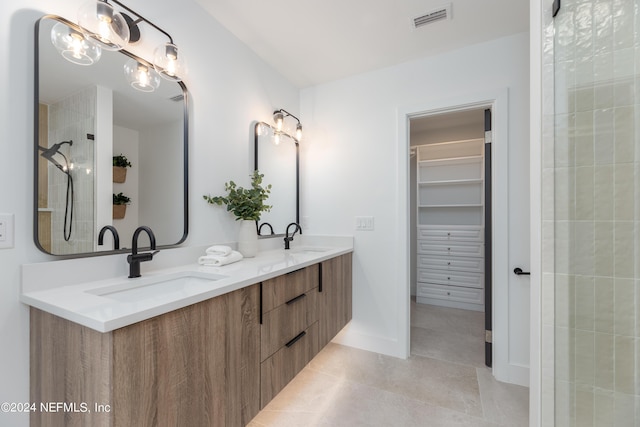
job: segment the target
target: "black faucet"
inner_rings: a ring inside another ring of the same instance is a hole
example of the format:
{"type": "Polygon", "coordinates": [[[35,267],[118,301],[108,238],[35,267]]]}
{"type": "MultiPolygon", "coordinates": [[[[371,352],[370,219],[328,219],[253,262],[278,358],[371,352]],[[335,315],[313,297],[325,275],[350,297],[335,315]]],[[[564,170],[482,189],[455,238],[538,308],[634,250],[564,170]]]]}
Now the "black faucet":
{"type": "Polygon", "coordinates": [[[160,251],[155,251],[156,247],[156,242],[155,237],[151,229],[146,226],[140,226],[134,232],[132,240],[132,253],[127,256],[127,261],[130,265],[130,269],[129,278],[133,278],[140,277],[140,263],[143,262],[152,260],[154,255],[160,251]],[[138,248],[138,237],[142,231],[145,231],[149,237],[150,243],[150,249],[155,252],[147,252],[138,254],[137,250],[138,248]]]}
{"type": "Polygon", "coordinates": [[[289,250],[290,248],[290,242],[294,240],[293,239],[295,235],[295,233],[299,231],[301,235],[302,234],[302,230],[299,224],[298,224],[294,222],[288,225],[286,229],[285,239],[284,237],[285,250],[289,250]],[[289,234],[289,230],[292,225],[296,227],[295,228],[292,235],[290,237],[289,234]]]}
{"type": "Polygon", "coordinates": [[[98,245],[103,245],[104,237],[106,231],[108,230],[112,233],[114,240],[114,250],[118,250],[120,245],[119,240],[119,236],[117,231],[114,226],[109,225],[105,225],[107,226],[102,227],[99,233],[98,240],[98,245]]]}
{"type": "Polygon", "coordinates": [[[270,223],[266,222],[265,222],[261,224],[258,229],[258,234],[259,236],[262,235],[261,232],[263,226],[268,226],[270,230],[270,235],[271,235],[275,234],[273,228],[270,223]]]}

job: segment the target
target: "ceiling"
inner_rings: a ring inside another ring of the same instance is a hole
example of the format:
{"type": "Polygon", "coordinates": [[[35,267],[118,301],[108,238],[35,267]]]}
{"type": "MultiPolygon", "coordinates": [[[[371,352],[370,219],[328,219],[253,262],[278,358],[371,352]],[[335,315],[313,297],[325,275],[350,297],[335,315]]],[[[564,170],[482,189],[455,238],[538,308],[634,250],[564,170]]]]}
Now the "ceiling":
{"type": "Polygon", "coordinates": [[[418,0],[268,0],[195,0],[218,21],[299,88],[320,84],[349,76],[456,49],[461,47],[527,31],[529,27],[529,0],[418,0]],[[451,3],[451,19],[435,22],[418,29],[413,28],[413,18],[441,8],[451,3]]]}

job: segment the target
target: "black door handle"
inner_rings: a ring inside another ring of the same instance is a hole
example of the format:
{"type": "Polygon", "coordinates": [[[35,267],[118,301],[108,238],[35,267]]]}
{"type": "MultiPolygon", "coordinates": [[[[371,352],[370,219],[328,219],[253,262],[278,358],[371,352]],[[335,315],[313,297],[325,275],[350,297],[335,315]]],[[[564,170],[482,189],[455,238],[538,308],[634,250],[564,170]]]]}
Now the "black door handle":
{"type": "Polygon", "coordinates": [[[517,275],[530,275],[530,272],[526,272],[521,269],[522,268],[517,267],[514,269],[514,273],[517,275]]]}

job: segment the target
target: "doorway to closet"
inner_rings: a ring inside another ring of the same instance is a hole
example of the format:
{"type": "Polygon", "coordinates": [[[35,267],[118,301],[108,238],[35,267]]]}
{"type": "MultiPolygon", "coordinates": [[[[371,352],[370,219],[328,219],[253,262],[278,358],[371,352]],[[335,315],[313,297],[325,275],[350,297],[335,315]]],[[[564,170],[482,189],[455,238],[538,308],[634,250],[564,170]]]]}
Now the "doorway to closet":
{"type": "Polygon", "coordinates": [[[492,365],[491,332],[491,139],[491,110],[479,107],[467,110],[443,112],[411,118],[409,123],[410,167],[410,219],[411,353],[454,361],[473,366],[492,365]]]}

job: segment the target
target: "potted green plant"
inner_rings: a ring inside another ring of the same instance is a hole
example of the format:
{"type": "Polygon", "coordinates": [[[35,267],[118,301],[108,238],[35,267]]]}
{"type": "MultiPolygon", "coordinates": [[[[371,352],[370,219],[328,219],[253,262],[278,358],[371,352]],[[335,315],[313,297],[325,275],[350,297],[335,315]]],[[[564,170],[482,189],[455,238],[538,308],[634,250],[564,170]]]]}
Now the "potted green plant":
{"type": "Polygon", "coordinates": [[[237,221],[242,221],[238,241],[238,250],[246,257],[253,257],[257,252],[257,237],[256,222],[260,219],[261,213],[270,210],[271,206],[266,204],[272,186],[269,184],[263,187],[262,182],[264,175],[255,170],[251,176],[251,188],[246,189],[237,185],[233,180],[225,184],[226,196],[216,196],[204,195],[203,197],[209,204],[226,205],[228,211],[233,213],[237,221]]]}
{"type": "Polygon", "coordinates": [[[117,194],[113,194],[113,219],[123,219],[126,213],[126,207],[132,200],[121,192],[117,194]]]}
{"type": "Polygon", "coordinates": [[[125,155],[121,154],[113,157],[113,182],[118,183],[124,183],[126,180],[127,167],[131,167],[132,166],[125,155]]]}

